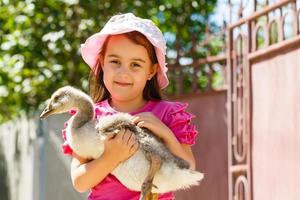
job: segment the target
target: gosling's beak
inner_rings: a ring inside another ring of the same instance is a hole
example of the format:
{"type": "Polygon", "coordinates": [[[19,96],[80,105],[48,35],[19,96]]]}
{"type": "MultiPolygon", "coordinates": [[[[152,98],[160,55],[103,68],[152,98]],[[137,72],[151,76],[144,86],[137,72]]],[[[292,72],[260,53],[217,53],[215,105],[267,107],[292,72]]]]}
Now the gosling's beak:
{"type": "Polygon", "coordinates": [[[43,111],[40,116],[41,119],[45,119],[46,118],[52,114],[53,109],[49,108],[49,106],[47,106],[43,111]]]}

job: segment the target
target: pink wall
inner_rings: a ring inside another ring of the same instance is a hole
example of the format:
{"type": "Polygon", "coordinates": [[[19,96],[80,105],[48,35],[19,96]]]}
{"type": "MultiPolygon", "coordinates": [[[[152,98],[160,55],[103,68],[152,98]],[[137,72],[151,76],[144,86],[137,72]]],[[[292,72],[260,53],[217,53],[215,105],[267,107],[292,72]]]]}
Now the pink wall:
{"type": "Polygon", "coordinates": [[[193,150],[197,163],[197,169],[205,174],[205,177],[200,186],[194,187],[186,191],[181,191],[176,194],[176,200],[228,200],[228,184],[227,179],[228,175],[227,150],[227,136],[226,113],[226,91],[222,91],[220,92],[211,92],[200,94],[201,95],[186,96],[175,100],[189,103],[188,111],[197,116],[192,122],[196,125],[199,132],[196,145],[193,146],[193,150]]]}

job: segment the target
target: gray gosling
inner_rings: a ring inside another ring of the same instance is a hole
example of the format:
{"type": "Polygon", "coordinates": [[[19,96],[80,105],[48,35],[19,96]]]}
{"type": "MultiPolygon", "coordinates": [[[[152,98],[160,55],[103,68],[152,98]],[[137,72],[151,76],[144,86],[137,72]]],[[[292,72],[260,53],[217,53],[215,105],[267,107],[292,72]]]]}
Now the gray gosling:
{"type": "Polygon", "coordinates": [[[77,109],[76,114],[72,116],[66,129],[66,140],[75,153],[84,158],[95,159],[101,156],[104,151],[104,140],[111,134],[117,134],[119,130],[125,128],[134,133],[139,143],[139,148],[136,153],[127,160],[119,164],[111,173],[124,185],[131,190],[136,191],[141,191],[141,195],[140,199],[144,200],[148,199],[152,199],[152,192],[157,193],[163,193],[188,188],[194,185],[198,185],[203,178],[203,174],[189,168],[189,163],[170,152],[159,138],[148,129],[138,127],[131,122],[132,116],[126,113],[120,113],[103,117],[99,119],[95,119],[94,106],[92,99],[88,95],[81,91],[70,86],[65,86],[54,92],[47,106],[39,117],[42,119],[54,114],[63,113],[67,112],[73,108],[77,109]]]}

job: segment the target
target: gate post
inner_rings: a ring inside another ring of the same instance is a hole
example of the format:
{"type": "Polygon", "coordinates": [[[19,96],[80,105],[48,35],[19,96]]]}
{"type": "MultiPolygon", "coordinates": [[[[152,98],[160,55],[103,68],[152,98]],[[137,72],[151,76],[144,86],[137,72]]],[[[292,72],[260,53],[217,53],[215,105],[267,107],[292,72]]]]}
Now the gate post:
{"type": "Polygon", "coordinates": [[[228,80],[227,104],[228,116],[228,174],[229,200],[252,200],[251,171],[251,145],[250,122],[250,78],[249,61],[247,56],[251,47],[251,23],[248,21],[248,35],[240,34],[234,39],[233,33],[234,27],[228,27],[227,32],[228,36],[227,45],[227,58],[228,80]]]}

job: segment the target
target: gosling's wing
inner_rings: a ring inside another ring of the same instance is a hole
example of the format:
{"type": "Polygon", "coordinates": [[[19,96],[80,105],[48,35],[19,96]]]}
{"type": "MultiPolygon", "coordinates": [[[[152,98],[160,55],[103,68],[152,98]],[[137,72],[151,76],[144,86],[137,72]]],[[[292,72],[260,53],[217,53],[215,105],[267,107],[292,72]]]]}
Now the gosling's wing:
{"type": "Polygon", "coordinates": [[[100,118],[96,124],[96,128],[98,132],[102,133],[111,132],[127,124],[132,124],[131,120],[132,116],[130,114],[124,113],[117,113],[117,114],[105,116],[100,118]]]}

